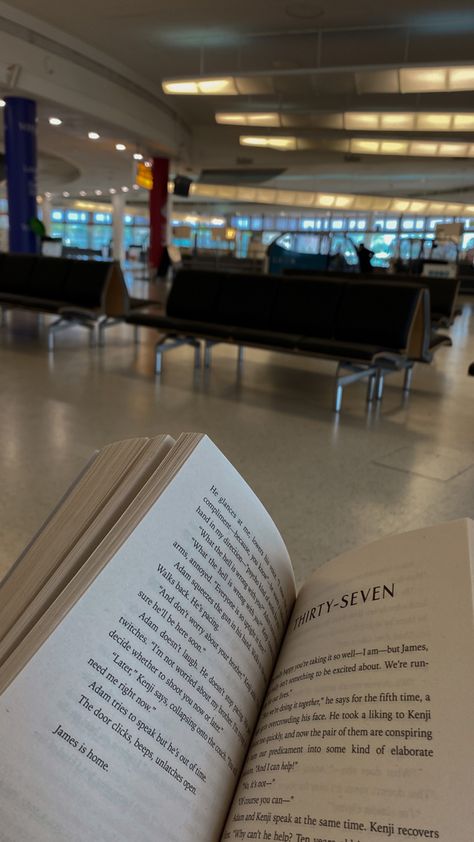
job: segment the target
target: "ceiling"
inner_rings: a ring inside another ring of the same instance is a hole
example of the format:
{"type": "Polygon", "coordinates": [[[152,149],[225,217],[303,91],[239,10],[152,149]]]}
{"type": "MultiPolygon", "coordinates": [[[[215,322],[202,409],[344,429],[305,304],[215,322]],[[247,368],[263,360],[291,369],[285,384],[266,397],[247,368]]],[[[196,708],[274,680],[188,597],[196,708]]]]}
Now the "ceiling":
{"type": "MultiPolygon", "coordinates": [[[[474,92],[415,94],[355,94],[354,71],[412,64],[472,63],[474,12],[471,0],[399,0],[391,4],[374,4],[373,0],[274,0],[241,0],[238,5],[216,4],[215,0],[176,0],[172,4],[163,0],[82,0],[81,4],[61,3],[56,0],[15,0],[14,10],[28,14],[53,28],[57,40],[64,34],[112,59],[156,93],[165,77],[261,73],[276,79],[276,93],[241,97],[158,96],[190,130],[190,145],[174,149],[175,167],[198,175],[203,168],[235,171],[267,168],[282,171],[267,183],[298,190],[313,189],[391,195],[439,195],[455,201],[474,201],[474,167],[468,159],[397,158],[393,156],[354,156],[328,151],[285,152],[240,147],[239,136],[247,131],[236,126],[216,126],[215,111],[250,111],[319,112],[352,110],[474,112],[474,92]]],[[[45,153],[70,163],[80,174],[61,185],[81,189],[116,187],[129,177],[129,162],[113,149],[116,139],[132,145],[142,142],[136,132],[127,132],[127,112],[121,126],[104,121],[101,132],[106,140],[94,146],[85,138],[91,125],[81,108],[63,108],[64,125],[55,130],[40,120],[40,146],[45,153]]],[[[348,133],[313,129],[302,129],[302,135],[321,138],[348,137],[348,133]]],[[[52,99],[39,105],[43,117],[55,105],[52,99]]],[[[0,46],[2,36],[1,17],[9,8],[0,2],[0,46]]],[[[274,134],[288,134],[288,130],[270,130],[274,134]]],[[[462,136],[474,143],[474,134],[462,136]]],[[[443,136],[436,132],[422,137],[443,136]]],[[[53,188],[62,181],[59,175],[53,188]]]]}

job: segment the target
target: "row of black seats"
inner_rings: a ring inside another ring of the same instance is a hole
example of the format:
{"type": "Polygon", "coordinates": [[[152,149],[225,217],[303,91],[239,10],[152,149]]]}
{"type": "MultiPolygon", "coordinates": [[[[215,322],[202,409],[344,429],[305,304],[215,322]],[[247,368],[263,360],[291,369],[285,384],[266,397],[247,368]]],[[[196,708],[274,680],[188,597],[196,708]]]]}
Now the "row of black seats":
{"type": "Polygon", "coordinates": [[[295,277],[307,277],[316,280],[338,277],[353,280],[366,280],[375,284],[392,283],[400,283],[419,284],[429,290],[430,298],[431,322],[435,325],[449,326],[453,322],[456,315],[457,299],[460,287],[460,278],[426,277],[419,275],[373,273],[369,274],[355,273],[343,274],[326,270],[319,271],[290,268],[284,271],[285,275],[295,277]]]}
{"type": "Polygon", "coordinates": [[[368,362],[384,352],[406,358],[428,362],[431,358],[430,341],[429,292],[417,285],[389,283],[378,285],[368,282],[336,278],[314,282],[308,279],[256,274],[239,274],[228,272],[204,272],[197,270],[181,270],[176,276],[167,302],[166,315],[145,311],[132,313],[125,321],[136,326],[152,327],[175,336],[182,335],[288,350],[297,350],[338,359],[368,362]]]}
{"type": "Polygon", "coordinates": [[[2,253],[0,257],[0,305],[24,308],[54,313],[70,308],[84,309],[99,315],[119,316],[127,312],[127,291],[119,266],[111,261],[87,261],[64,258],[56,258],[37,255],[2,253]]]}

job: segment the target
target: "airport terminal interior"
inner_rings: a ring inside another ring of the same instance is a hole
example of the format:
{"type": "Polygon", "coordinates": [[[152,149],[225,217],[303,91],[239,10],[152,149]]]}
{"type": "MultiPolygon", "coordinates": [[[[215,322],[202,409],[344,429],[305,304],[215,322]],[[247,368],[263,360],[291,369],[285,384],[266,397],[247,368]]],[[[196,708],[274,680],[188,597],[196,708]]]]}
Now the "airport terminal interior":
{"type": "Polygon", "coordinates": [[[118,439],[195,430],[208,434],[248,482],[269,511],[287,544],[298,582],[336,554],[393,533],[474,515],[474,377],[467,372],[474,361],[474,10],[468,0],[403,0],[390,4],[343,0],[244,0],[229,8],[208,0],[119,0],[69,2],[17,0],[0,4],[0,245],[1,364],[0,453],[0,577],[5,574],[96,448],[118,439]],[[42,253],[41,260],[68,259],[85,269],[115,264],[130,307],[158,316],[157,328],[117,313],[101,332],[107,311],[84,317],[80,286],[75,311],[57,312],[16,299],[8,273],[8,252],[42,253]],[[160,329],[175,278],[185,277],[191,307],[210,323],[213,313],[202,312],[210,283],[233,284],[234,306],[247,314],[240,342],[227,328],[221,333],[198,332],[191,347],[186,330],[160,329]],[[288,319],[318,323],[324,345],[301,344],[301,328],[288,328],[294,345],[282,343],[282,325],[266,343],[252,307],[261,308],[264,280],[271,295],[321,289],[327,303],[286,307],[288,319]],[[351,321],[351,337],[330,334],[329,294],[337,286],[351,321]],[[406,342],[380,340],[381,324],[388,336],[410,292],[406,342]],[[36,161],[14,144],[27,119],[36,145],[36,161]],[[346,375],[341,402],[336,404],[336,387],[346,375]],[[157,359],[156,341],[172,345],[157,359]],[[443,313],[433,302],[449,297],[443,313]],[[416,352],[408,347],[422,333],[416,352]]]}

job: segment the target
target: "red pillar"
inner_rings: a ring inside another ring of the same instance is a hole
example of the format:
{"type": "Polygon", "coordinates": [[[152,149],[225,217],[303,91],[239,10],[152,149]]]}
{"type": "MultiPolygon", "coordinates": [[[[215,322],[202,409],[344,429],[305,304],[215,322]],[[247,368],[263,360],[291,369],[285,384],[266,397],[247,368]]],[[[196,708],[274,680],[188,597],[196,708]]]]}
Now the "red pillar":
{"type": "Polygon", "coordinates": [[[169,161],[167,158],[155,157],[153,160],[153,187],[150,192],[149,205],[150,229],[150,264],[153,269],[158,270],[166,244],[167,224],[168,183],[169,175],[169,161]]]}

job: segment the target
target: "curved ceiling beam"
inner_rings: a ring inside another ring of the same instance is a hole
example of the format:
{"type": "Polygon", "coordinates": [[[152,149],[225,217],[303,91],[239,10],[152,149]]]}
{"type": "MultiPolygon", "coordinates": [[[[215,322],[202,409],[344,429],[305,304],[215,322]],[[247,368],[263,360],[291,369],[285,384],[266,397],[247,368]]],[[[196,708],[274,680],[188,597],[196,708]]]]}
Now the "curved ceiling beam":
{"type": "Polygon", "coordinates": [[[4,3],[0,3],[0,35],[1,43],[0,74],[0,91],[5,94],[29,95],[34,98],[46,99],[123,128],[125,119],[127,129],[157,152],[186,158],[189,154],[190,132],[185,123],[163,99],[158,89],[108,57],[28,15],[21,13],[4,3]]]}

